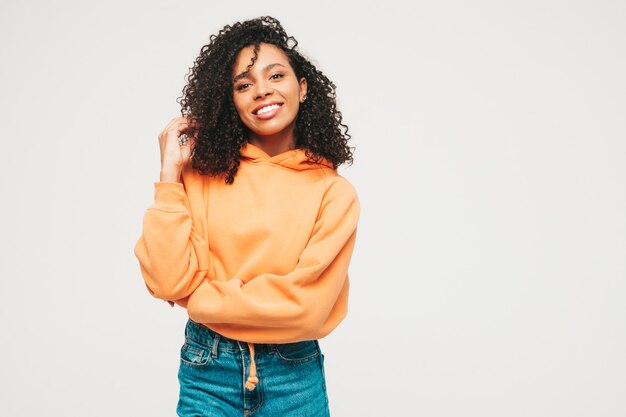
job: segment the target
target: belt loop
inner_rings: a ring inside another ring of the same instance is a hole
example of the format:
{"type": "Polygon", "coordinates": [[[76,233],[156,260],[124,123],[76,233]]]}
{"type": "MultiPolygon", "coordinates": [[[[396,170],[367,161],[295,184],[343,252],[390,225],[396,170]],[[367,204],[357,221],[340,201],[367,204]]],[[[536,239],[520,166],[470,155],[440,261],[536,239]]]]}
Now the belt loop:
{"type": "Polygon", "coordinates": [[[217,357],[218,347],[219,342],[220,338],[221,335],[219,334],[220,333],[214,332],[214,338],[212,347],[211,352],[212,357],[215,358],[217,357]]]}

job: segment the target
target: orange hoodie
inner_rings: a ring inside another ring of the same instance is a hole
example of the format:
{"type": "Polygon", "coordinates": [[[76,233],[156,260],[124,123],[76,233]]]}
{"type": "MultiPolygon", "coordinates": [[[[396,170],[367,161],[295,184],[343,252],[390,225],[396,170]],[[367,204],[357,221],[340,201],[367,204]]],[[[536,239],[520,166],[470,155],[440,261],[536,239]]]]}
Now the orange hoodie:
{"type": "Polygon", "coordinates": [[[271,157],[257,146],[247,143],[241,151],[241,163],[232,185],[225,184],[223,178],[205,176],[188,166],[183,171],[183,183],[155,182],[154,204],[145,211],[142,234],[134,249],[147,288],[154,297],[174,301],[187,309],[190,318],[229,338],[248,342],[251,356],[251,368],[247,388],[253,390],[256,381],[253,343],[288,343],[322,338],[331,332],[347,315],[349,285],[348,268],[355,243],[360,207],[355,188],[334,170],[326,159],[317,164],[308,162],[303,149],[294,149],[271,157]]]}

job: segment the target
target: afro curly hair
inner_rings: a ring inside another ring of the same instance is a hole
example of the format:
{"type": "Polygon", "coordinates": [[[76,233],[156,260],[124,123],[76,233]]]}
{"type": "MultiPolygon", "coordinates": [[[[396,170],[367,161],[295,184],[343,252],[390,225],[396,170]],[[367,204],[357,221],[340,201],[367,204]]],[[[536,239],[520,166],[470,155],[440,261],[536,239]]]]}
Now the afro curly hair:
{"type": "Polygon", "coordinates": [[[298,79],[304,77],[307,82],[307,100],[300,105],[295,126],[296,148],[303,149],[308,160],[318,162],[323,158],[332,163],[335,170],[340,164],[353,162],[352,148],[346,144],[351,137],[336,104],[336,86],[306,58],[296,48],[298,44],[295,38],[288,36],[278,20],[268,15],[226,26],[215,35],[211,35],[208,44],[203,46],[200,53],[186,78],[187,83],[183,89],[183,95],[176,100],[182,106],[181,113],[196,122],[186,131],[197,138],[192,145],[191,165],[203,175],[224,176],[226,184],[232,184],[240,163],[240,151],[249,140],[249,129],[243,124],[234,105],[232,72],[239,53],[244,47],[254,46],[254,56],[247,70],[254,64],[261,43],[271,44],[281,49],[286,55],[298,79]]]}

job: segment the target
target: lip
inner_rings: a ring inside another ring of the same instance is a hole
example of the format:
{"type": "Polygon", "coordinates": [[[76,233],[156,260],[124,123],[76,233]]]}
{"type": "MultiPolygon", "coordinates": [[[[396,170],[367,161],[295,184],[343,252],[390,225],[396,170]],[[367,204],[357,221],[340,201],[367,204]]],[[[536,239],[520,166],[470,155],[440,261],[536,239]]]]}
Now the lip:
{"type": "Polygon", "coordinates": [[[282,106],[284,104],[281,102],[274,101],[272,102],[264,103],[254,108],[252,112],[255,115],[257,115],[258,110],[262,109],[261,108],[275,104],[278,104],[282,106]]]}

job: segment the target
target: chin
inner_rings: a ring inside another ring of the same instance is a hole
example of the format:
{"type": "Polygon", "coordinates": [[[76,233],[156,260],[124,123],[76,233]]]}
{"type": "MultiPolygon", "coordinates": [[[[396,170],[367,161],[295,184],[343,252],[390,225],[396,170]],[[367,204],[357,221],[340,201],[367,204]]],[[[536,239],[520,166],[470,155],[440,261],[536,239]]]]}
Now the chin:
{"type": "Polygon", "coordinates": [[[271,130],[257,131],[253,131],[254,135],[258,136],[259,137],[274,136],[272,135],[280,134],[282,131],[282,129],[279,129],[275,130],[271,130]]]}
{"type": "Polygon", "coordinates": [[[250,130],[254,135],[262,137],[265,136],[270,136],[274,135],[279,134],[287,129],[287,127],[281,127],[283,126],[272,129],[273,128],[259,129],[250,129],[250,130]]]}

